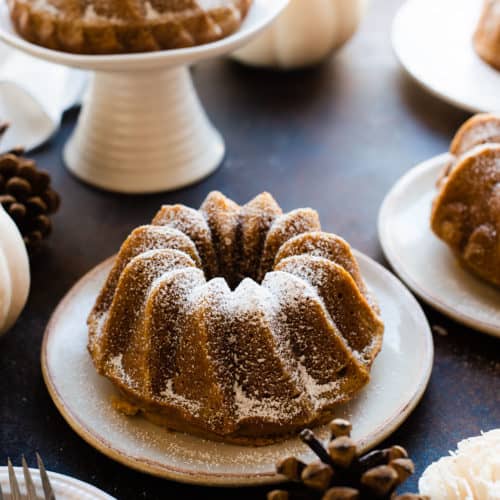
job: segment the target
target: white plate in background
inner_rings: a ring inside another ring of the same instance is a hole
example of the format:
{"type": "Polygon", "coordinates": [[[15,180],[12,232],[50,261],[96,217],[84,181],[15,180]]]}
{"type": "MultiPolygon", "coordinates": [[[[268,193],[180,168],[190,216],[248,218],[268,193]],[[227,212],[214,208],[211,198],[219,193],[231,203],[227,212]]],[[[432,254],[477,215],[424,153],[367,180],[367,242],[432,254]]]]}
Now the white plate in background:
{"type": "Polygon", "coordinates": [[[401,278],[418,296],[441,312],[466,325],[494,336],[500,337],[500,291],[477,278],[460,265],[446,244],[435,236],[430,227],[431,203],[437,193],[435,185],[442,168],[449,160],[450,156],[446,153],[418,165],[404,175],[394,186],[386,197],[380,210],[378,226],[380,242],[386,257],[395,271],[401,278]]]}
{"type": "Polygon", "coordinates": [[[407,0],[399,10],[394,20],[392,32],[392,42],[395,53],[403,66],[412,77],[431,93],[449,103],[471,112],[483,112],[500,111],[500,73],[482,60],[476,53],[473,46],[473,35],[476,29],[484,0],[407,0]]]}

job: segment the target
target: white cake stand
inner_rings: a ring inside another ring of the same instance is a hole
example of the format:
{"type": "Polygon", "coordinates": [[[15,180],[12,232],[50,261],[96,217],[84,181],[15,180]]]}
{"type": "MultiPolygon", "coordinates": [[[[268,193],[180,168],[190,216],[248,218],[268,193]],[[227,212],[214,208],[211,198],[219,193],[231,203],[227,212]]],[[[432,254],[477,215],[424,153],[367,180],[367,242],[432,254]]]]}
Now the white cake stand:
{"type": "Polygon", "coordinates": [[[75,130],[64,149],[64,159],[69,169],[79,178],[95,186],[108,190],[127,193],[156,192],[179,188],[199,180],[217,168],[223,158],[225,150],[223,139],[210,123],[197,97],[187,67],[201,60],[221,55],[237,49],[267,26],[287,4],[289,0],[255,0],[239,32],[219,41],[191,48],[136,54],[92,56],[71,54],[47,49],[27,42],[14,32],[5,1],[0,7],[0,40],[32,55],[58,64],[94,71],[92,82],[75,130]]]}

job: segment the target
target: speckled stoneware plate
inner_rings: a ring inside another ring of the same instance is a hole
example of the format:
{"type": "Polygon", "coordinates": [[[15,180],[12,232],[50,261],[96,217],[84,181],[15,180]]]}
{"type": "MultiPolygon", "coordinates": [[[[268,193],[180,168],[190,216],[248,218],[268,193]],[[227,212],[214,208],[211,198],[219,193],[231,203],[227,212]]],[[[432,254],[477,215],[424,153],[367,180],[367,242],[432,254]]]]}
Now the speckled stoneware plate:
{"type": "Polygon", "coordinates": [[[486,333],[500,337],[500,291],[477,278],[460,266],[447,246],[435,236],[430,227],[431,203],[436,194],[436,181],[444,165],[450,158],[448,154],[443,154],[416,166],[400,179],[385,198],[379,214],[379,236],[384,253],[395,271],[408,286],[420,297],[429,304],[450,317],[466,325],[486,333]]]}
{"type": "MultiPolygon", "coordinates": [[[[312,458],[306,447],[296,438],[264,447],[250,447],[229,445],[169,431],[154,425],[141,417],[128,418],[114,410],[109,401],[115,390],[110,382],[96,373],[86,348],[87,340],[86,318],[113,262],[111,258],[98,266],[81,279],[60,303],[47,327],[42,348],[42,365],[45,382],[56,405],[71,427],[85,440],[106,455],[130,467],[162,477],[190,483],[229,486],[253,485],[277,482],[283,479],[275,474],[275,462],[284,455],[297,454],[308,460],[312,458]]],[[[379,301],[386,329],[382,351],[373,365],[371,382],[354,401],[339,408],[338,415],[352,419],[355,437],[363,450],[374,446],[396,429],[416,406],[426,387],[431,372],[433,357],[433,344],[429,326],[419,305],[407,289],[392,274],[364,255],[357,253],[362,271],[368,285],[379,301]]],[[[327,437],[328,431],[324,427],[317,430],[320,436],[327,437]]]]}
{"type": "MultiPolygon", "coordinates": [[[[50,480],[55,496],[59,500],[114,500],[114,498],[93,486],[73,478],[58,473],[48,472],[50,480]]],[[[13,500],[10,488],[7,467],[0,467],[0,483],[4,500],[13,500]]],[[[30,469],[31,475],[36,488],[38,498],[44,498],[42,485],[38,470],[30,469]]],[[[23,471],[21,467],[15,467],[16,477],[18,481],[22,496],[26,490],[25,485],[23,471]]]]}
{"type": "Polygon", "coordinates": [[[483,0],[407,0],[400,9],[394,20],[392,34],[392,42],[395,53],[403,66],[414,79],[431,93],[449,103],[471,112],[500,111],[500,72],[491,67],[476,54],[473,45],[473,37],[483,5],[483,0]]]}

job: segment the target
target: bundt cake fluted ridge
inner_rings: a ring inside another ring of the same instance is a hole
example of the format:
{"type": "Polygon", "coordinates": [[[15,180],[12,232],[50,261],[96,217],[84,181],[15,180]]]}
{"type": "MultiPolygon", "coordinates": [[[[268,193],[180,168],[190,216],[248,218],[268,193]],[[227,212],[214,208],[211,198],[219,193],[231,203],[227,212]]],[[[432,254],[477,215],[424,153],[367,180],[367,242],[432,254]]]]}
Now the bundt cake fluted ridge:
{"type": "Polygon", "coordinates": [[[368,382],[370,367],[381,346],[383,325],[362,280],[357,263],[345,241],[321,230],[317,213],[310,209],[300,209],[284,214],[269,193],[263,193],[242,207],[217,192],[209,194],[199,211],[180,205],[163,206],[149,226],[143,226],[133,231],[123,245],[89,319],[89,349],[97,369],[117,386],[129,406],[129,412],[140,411],[153,421],[169,428],[236,443],[264,444],[309,426],[329,421],[338,403],[347,401],[368,382]]]}
{"type": "Polygon", "coordinates": [[[188,47],[218,40],[227,36],[237,30],[246,15],[252,0],[220,0],[213,2],[190,0],[7,0],[12,21],[19,34],[30,42],[52,49],[83,54],[111,54],[152,51],[188,47]]]}

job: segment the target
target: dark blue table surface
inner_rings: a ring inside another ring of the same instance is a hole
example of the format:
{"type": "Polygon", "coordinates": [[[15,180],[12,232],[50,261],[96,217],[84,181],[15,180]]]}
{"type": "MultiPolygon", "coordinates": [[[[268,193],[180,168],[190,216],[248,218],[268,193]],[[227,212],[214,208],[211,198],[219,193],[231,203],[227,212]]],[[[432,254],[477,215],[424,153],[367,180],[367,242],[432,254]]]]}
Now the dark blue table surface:
{"type": "MultiPolygon", "coordinates": [[[[467,114],[439,101],[424,92],[403,73],[393,55],[390,43],[390,25],[401,0],[374,1],[358,35],[336,56],[318,68],[285,74],[247,69],[223,59],[202,63],[193,70],[195,83],[209,115],[226,138],[227,156],[217,172],[201,183],[176,192],[147,196],[124,196],[95,190],[74,179],[63,166],[61,149],[75,125],[77,111],[69,112],[58,135],[32,156],[52,174],[54,184],[63,196],[63,207],[55,219],[55,231],[45,249],[32,264],[32,292],[25,311],[14,329],[0,341],[0,463],[6,463],[8,455],[18,463],[23,452],[33,466],[36,449],[44,456],[47,468],[85,480],[122,499],[155,498],[202,498],[209,495],[218,498],[264,498],[264,489],[213,490],[174,483],[132,471],[98,453],[74,433],[56,410],[43,383],[39,361],[40,347],[44,329],[52,310],[76,280],[102,260],[114,253],[131,229],[148,221],[162,203],[180,202],[197,207],[209,191],[216,188],[242,203],[264,190],[271,191],[285,210],[308,205],[318,209],[325,229],[342,235],[354,246],[385,265],[376,233],[377,212],[385,194],[399,177],[418,162],[445,151],[456,128],[467,118],[467,114]]],[[[500,426],[499,378],[500,372],[499,341],[448,320],[430,308],[424,307],[430,324],[446,327],[448,336],[435,336],[435,364],[429,387],[417,409],[388,441],[405,445],[416,463],[417,472],[405,489],[416,491],[416,479],[430,462],[447,453],[461,439],[500,426]]]]}

